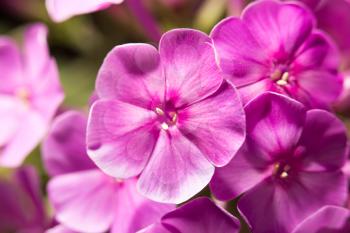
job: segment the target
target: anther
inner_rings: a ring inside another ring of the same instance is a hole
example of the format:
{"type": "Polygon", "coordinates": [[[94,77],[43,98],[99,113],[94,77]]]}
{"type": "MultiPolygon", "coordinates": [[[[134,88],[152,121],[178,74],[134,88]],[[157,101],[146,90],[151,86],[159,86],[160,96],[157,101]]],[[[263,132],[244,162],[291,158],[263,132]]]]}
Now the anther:
{"type": "Polygon", "coordinates": [[[164,130],[168,130],[169,129],[169,125],[166,123],[164,121],[161,125],[161,128],[164,130]]]}
{"type": "Polygon", "coordinates": [[[157,107],[156,106],[155,111],[158,115],[164,115],[164,112],[161,108],[157,107]]]}

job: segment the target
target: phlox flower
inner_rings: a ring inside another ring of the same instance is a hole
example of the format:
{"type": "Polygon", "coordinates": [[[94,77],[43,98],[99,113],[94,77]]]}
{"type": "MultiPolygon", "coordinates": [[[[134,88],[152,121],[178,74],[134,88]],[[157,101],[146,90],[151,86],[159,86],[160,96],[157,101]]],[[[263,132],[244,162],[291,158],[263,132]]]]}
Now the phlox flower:
{"type": "Polygon", "coordinates": [[[54,121],[53,126],[43,144],[42,151],[44,164],[48,172],[52,177],[48,184],[48,195],[55,211],[55,218],[64,226],[58,226],[48,231],[59,232],[105,232],[108,230],[113,233],[133,233],[151,224],[158,219],[165,213],[173,209],[172,205],[156,203],[145,198],[136,192],[136,178],[132,178],[127,180],[117,180],[108,176],[99,170],[88,157],[86,153],[85,138],[87,118],[84,114],[74,111],[70,111],[61,115],[54,121]]]}
{"type": "Polygon", "coordinates": [[[205,197],[201,197],[191,201],[164,215],[161,220],[136,233],[179,233],[177,232],[186,233],[239,233],[240,224],[238,220],[227,212],[217,206],[209,199],[205,197]]]}
{"type": "Polygon", "coordinates": [[[216,25],[211,34],[218,58],[219,64],[225,74],[225,78],[230,82],[236,85],[245,103],[262,93],[266,91],[278,92],[291,97],[303,103],[308,107],[329,108],[331,103],[335,101],[341,92],[342,84],[341,76],[336,75],[339,64],[339,56],[335,45],[326,34],[315,28],[315,20],[313,14],[306,8],[295,2],[282,2],[275,0],[261,0],[253,3],[246,8],[240,18],[232,17],[224,20],[216,25]]]}
{"type": "Polygon", "coordinates": [[[345,203],[347,196],[347,180],[341,169],[347,158],[347,141],[346,130],[342,122],[332,114],[324,110],[307,110],[302,104],[288,97],[274,93],[265,93],[248,103],[246,107],[247,129],[247,135],[246,142],[238,153],[227,166],[216,169],[211,185],[211,189],[216,197],[221,200],[230,200],[242,194],[238,202],[238,207],[251,225],[254,233],[289,233],[305,218],[324,205],[341,205],[345,203]]]}
{"type": "Polygon", "coordinates": [[[180,203],[196,194],[208,184],[214,172],[214,166],[222,166],[228,163],[242,144],[245,136],[245,118],[241,103],[234,88],[223,80],[219,69],[216,65],[214,53],[208,36],[198,31],[189,29],[179,29],[166,32],[160,41],[159,52],[152,46],[145,44],[128,44],[115,47],[106,57],[97,77],[96,92],[99,98],[91,107],[87,133],[88,155],[105,173],[118,178],[126,178],[140,175],[138,182],[138,190],[147,197],[159,202],[180,203]]]}
{"type": "Polygon", "coordinates": [[[35,24],[26,28],[24,38],[23,53],[20,53],[19,49],[13,40],[7,37],[0,36],[0,69],[2,82],[0,86],[0,122],[1,126],[0,135],[0,166],[12,167],[19,166],[30,152],[34,149],[44,136],[52,118],[63,99],[63,93],[59,81],[59,77],[56,65],[55,60],[50,56],[46,40],[47,34],[47,28],[41,24],[35,24]]]}

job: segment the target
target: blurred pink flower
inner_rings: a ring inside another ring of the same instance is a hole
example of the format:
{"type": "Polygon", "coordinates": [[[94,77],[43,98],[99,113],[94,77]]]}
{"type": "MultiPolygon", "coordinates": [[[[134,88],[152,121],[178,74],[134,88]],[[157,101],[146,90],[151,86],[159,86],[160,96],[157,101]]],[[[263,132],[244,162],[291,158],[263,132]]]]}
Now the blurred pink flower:
{"type": "Polygon", "coordinates": [[[47,34],[47,28],[41,24],[35,24],[27,27],[24,38],[24,49],[22,55],[13,40],[4,36],[0,37],[0,67],[2,83],[0,87],[0,122],[1,126],[0,135],[0,166],[12,167],[19,166],[25,158],[38,144],[44,136],[51,120],[61,102],[64,96],[59,81],[59,77],[55,60],[50,56],[46,40],[47,34]]]}
{"type": "Polygon", "coordinates": [[[115,47],[106,57],[97,77],[96,92],[99,98],[91,107],[87,134],[88,154],[103,171],[112,176],[119,178],[126,178],[140,175],[138,186],[139,191],[149,198],[161,202],[180,203],[188,199],[203,189],[209,182],[214,172],[214,167],[226,165],[234,156],[244,141],[245,133],[245,118],[240,100],[233,86],[224,82],[220,71],[215,62],[215,57],[210,38],[206,34],[190,29],[179,29],[166,32],[160,41],[159,52],[152,46],[145,44],[128,44],[115,47]]]}
{"type": "MultiPolygon", "coordinates": [[[[71,111],[58,116],[53,125],[42,147],[42,152],[44,164],[48,172],[52,177],[48,185],[48,191],[49,199],[53,205],[56,219],[62,224],[70,229],[79,232],[105,232],[110,229],[112,233],[134,233],[138,230],[151,224],[156,221],[165,213],[173,209],[173,205],[160,204],[147,199],[140,195],[136,190],[136,178],[125,180],[117,180],[104,174],[95,166],[86,154],[85,137],[87,118],[84,114],[77,112],[71,111]]],[[[61,226],[50,230],[61,232],[70,231],[61,226]]]]}
{"type": "Polygon", "coordinates": [[[50,16],[55,22],[62,22],[76,15],[84,14],[93,12],[104,9],[108,7],[113,4],[120,4],[125,0],[46,0],[46,6],[50,16]]]}
{"type": "Polygon", "coordinates": [[[40,181],[37,173],[34,167],[29,167],[20,168],[13,173],[11,177],[7,180],[2,177],[0,180],[0,232],[36,233],[43,232],[50,223],[46,215],[42,199],[43,198],[40,191],[40,181]]]}
{"type": "Polygon", "coordinates": [[[191,201],[164,215],[160,220],[146,228],[136,233],[139,233],[202,233],[239,233],[240,224],[238,220],[229,213],[217,206],[209,199],[205,197],[201,197],[191,201]]]}
{"type": "Polygon", "coordinates": [[[245,103],[262,93],[266,91],[274,91],[294,98],[303,103],[308,107],[327,108],[335,101],[341,92],[342,80],[337,74],[339,63],[338,53],[335,45],[323,32],[316,30],[314,16],[308,9],[295,2],[284,3],[276,0],[261,0],[253,3],[246,8],[240,18],[233,17],[225,19],[214,28],[211,35],[218,57],[218,61],[228,81],[236,85],[245,103]]]}
{"type": "Polygon", "coordinates": [[[346,129],[342,122],[329,112],[324,110],[315,109],[307,111],[303,105],[288,97],[274,93],[265,93],[254,99],[246,106],[247,128],[247,138],[245,144],[228,165],[217,169],[211,183],[211,189],[216,197],[221,200],[230,200],[243,194],[238,200],[238,208],[245,216],[255,233],[289,233],[305,218],[324,205],[341,205],[345,203],[347,196],[347,179],[341,170],[347,158],[347,140],[346,129]]]}

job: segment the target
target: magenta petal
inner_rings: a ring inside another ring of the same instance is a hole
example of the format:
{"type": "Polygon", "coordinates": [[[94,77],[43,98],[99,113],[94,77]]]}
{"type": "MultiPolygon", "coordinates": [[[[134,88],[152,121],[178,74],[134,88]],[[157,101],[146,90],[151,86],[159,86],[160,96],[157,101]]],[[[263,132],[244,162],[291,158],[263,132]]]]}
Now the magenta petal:
{"type": "Polygon", "coordinates": [[[175,128],[169,128],[168,132],[161,130],[158,140],[151,157],[146,167],[143,171],[138,182],[139,191],[147,197],[158,202],[179,203],[186,201],[204,188],[209,182],[214,172],[214,167],[199,150],[197,147],[184,136],[175,128]]]}
{"type": "Polygon", "coordinates": [[[165,204],[154,202],[150,200],[139,194],[136,188],[136,179],[131,179],[126,181],[121,184],[122,185],[118,196],[118,203],[115,212],[115,218],[113,222],[111,233],[134,233],[143,228],[147,227],[147,226],[159,221],[162,216],[168,212],[172,211],[175,207],[175,205],[165,204]]]}
{"type": "Polygon", "coordinates": [[[218,60],[221,68],[225,74],[225,78],[234,84],[239,87],[253,83],[263,78],[264,74],[268,74],[269,70],[268,63],[268,57],[266,52],[259,44],[254,37],[252,32],[248,30],[247,25],[239,19],[235,18],[228,18],[219,23],[213,30],[211,34],[216,52],[217,52],[218,60]]]}
{"type": "Polygon", "coordinates": [[[215,197],[221,200],[231,200],[240,195],[244,192],[250,189],[259,183],[267,177],[271,175],[271,169],[269,169],[269,161],[265,161],[264,156],[259,156],[258,152],[254,151],[253,147],[250,147],[247,142],[240,150],[234,158],[225,166],[220,168],[216,168],[213,178],[210,183],[210,188],[215,197]]]}
{"type": "Polygon", "coordinates": [[[222,77],[219,69],[216,63],[213,46],[212,47],[210,38],[202,32],[190,29],[176,29],[168,32],[164,34],[160,42],[159,49],[160,54],[165,71],[167,91],[167,99],[174,100],[175,107],[178,107],[189,104],[202,99],[216,91],[222,82],[222,77]]]}
{"type": "Polygon", "coordinates": [[[168,229],[166,228],[168,227],[166,227],[160,223],[157,223],[153,224],[139,231],[136,232],[139,233],[172,233],[172,231],[168,229]]]}
{"type": "Polygon", "coordinates": [[[298,79],[298,83],[301,88],[307,92],[314,101],[313,107],[324,108],[325,105],[328,106],[337,99],[341,93],[342,89],[342,78],[331,73],[320,70],[311,70],[300,73],[298,79]]]}
{"type": "Polygon", "coordinates": [[[68,0],[46,0],[46,6],[50,16],[55,22],[62,22],[76,15],[89,13],[94,12],[107,7],[112,4],[118,4],[124,1],[122,0],[76,0],[72,1],[68,0]]]}
{"type": "Polygon", "coordinates": [[[303,148],[305,156],[304,162],[305,170],[310,171],[327,171],[340,169],[344,164],[347,158],[347,142],[346,129],[341,121],[332,114],[322,110],[311,110],[307,112],[305,127],[299,142],[299,146],[303,148]]]}
{"type": "Polygon", "coordinates": [[[226,164],[231,160],[243,143],[245,138],[245,115],[239,98],[234,88],[229,84],[225,83],[216,93],[201,101],[191,105],[184,109],[179,111],[179,129],[189,140],[197,146],[204,155],[206,155],[210,162],[217,166],[222,166],[226,164]]]}
{"type": "Polygon", "coordinates": [[[177,230],[173,232],[190,233],[204,233],[202,232],[211,233],[238,233],[240,226],[239,221],[227,212],[214,204],[210,199],[202,197],[193,200],[171,212],[165,215],[162,219],[162,223],[166,226],[170,226],[177,230]]]}
{"type": "Polygon", "coordinates": [[[22,80],[22,66],[20,54],[16,44],[10,38],[4,37],[0,37],[0,65],[2,85],[0,85],[0,91],[5,92],[11,95],[13,90],[22,80]]]}
{"type": "Polygon", "coordinates": [[[344,208],[335,206],[325,206],[314,213],[307,218],[301,223],[300,223],[292,233],[323,233],[321,232],[328,233],[343,233],[350,232],[350,221],[349,223],[350,215],[350,211],[344,208]]]}
{"type": "Polygon", "coordinates": [[[285,96],[273,93],[265,93],[253,100],[246,106],[247,132],[247,141],[251,144],[255,144],[255,147],[260,148],[265,155],[272,157],[278,153],[291,151],[299,140],[306,117],[306,110],[304,106],[298,102],[285,96]]]}
{"type": "Polygon", "coordinates": [[[115,177],[122,178],[127,178],[138,175],[143,169],[147,162],[155,144],[158,134],[158,129],[153,125],[157,115],[153,111],[149,111],[143,108],[114,100],[98,100],[93,105],[91,109],[87,131],[87,140],[88,154],[98,167],[108,174],[115,177]]]}
{"type": "Polygon", "coordinates": [[[44,141],[42,147],[42,154],[45,167],[50,176],[54,176],[67,173],[95,168],[95,166],[87,155],[86,150],[85,136],[86,134],[87,117],[82,113],[74,111],[69,111],[57,117],[53,123],[48,135],[44,141]]]}
{"type": "Polygon", "coordinates": [[[335,71],[338,69],[340,61],[339,60],[339,54],[335,45],[333,41],[331,41],[326,34],[320,31],[314,31],[296,53],[296,57],[292,65],[294,71],[297,72],[302,70],[313,69],[319,69],[320,67],[329,71],[335,71]]]}
{"type": "Polygon", "coordinates": [[[98,170],[94,170],[84,171],[62,175],[55,177],[49,182],[48,189],[49,198],[56,212],[56,217],[58,221],[72,229],[81,232],[106,232],[112,224],[115,214],[115,202],[117,193],[112,178],[108,177],[98,170]]]}
{"type": "Polygon", "coordinates": [[[272,178],[267,179],[244,194],[239,202],[238,207],[246,217],[251,225],[254,233],[288,233],[292,231],[298,223],[324,205],[338,205],[344,203],[346,196],[346,178],[339,172],[324,172],[320,173],[301,173],[296,181],[285,186],[276,184],[272,178]]]}
{"type": "Polygon", "coordinates": [[[296,51],[309,35],[315,24],[315,20],[312,13],[306,9],[294,3],[285,3],[275,0],[267,0],[263,1],[258,1],[253,3],[243,12],[242,19],[246,24],[251,32],[254,33],[254,36],[261,46],[269,51],[276,53],[274,54],[268,54],[277,56],[281,59],[288,59],[290,54],[296,51]]]}
{"type": "Polygon", "coordinates": [[[129,103],[149,109],[153,109],[159,105],[164,99],[165,89],[165,80],[162,72],[159,54],[157,50],[153,46],[146,44],[128,44],[124,45],[116,46],[106,57],[99,71],[96,83],[96,92],[99,98],[112,99],[116,99],[123,102],[129,103]]]}

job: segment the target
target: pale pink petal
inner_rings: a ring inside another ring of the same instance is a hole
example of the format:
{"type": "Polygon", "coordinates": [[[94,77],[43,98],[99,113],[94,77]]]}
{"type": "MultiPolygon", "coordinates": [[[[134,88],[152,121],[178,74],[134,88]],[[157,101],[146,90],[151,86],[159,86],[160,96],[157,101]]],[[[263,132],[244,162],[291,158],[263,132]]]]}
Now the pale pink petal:
{"type": "Polygon", "coordinates": [[[219,88],[223,78],[216,63],[213,46],[212,47],[210,38],[202,32],[190,29],[177,29],[164,34],[160,42],[159,49],[161,59],[165,70],[167,93],[167,100],[172,101],[173,106],[178,107],[190,104],[196,101],[200,100],[213,93],[219,88]]]}
{"type": "Polygon", "coordinates": [[[38,81],[43,78],[39,76],[44,68],[49,64],[50,60],[50,56],[47,43],[47,39],[48,31],[47,27],[44,24],[39,23],[27,26],[24,36],[24,62],[25,66],[24,66],[26,74],[26,80],[31,78],[31,81],[38,81]]]}
{"type": "Polygon", "coordinates": [[[0,37],[0,64],[1,76],[0,78],[2,85],[0,85],[0,90],[2,93],[13,94],[14,88],[18,86],[22,81],[22,73],[23,69],[21,61],[20,52],[17,47],[15,43],[12,39],[5,37],[0,37]]]}
{"type": "Polygon", "coordinates": [[[16,132],[13,136],[12,140],[0,151],[0,165],[8,167],[15,167],[20,165],[28,154],[37,146],[44,136],[48,127],[47,123],[40,115],[35,112],[31,111],[27,111],[25,115],[21,117],[21,121],[16,132]]]}
{"type": "Polygon", "coordinates": [[[126,178],[138,175],[144,168],[154,147],[158,134],[159,129],[155,127],[156,114],[152,111],[133,105],[114,100],[98,100],[93,105],[91,109],[90,114],[87,132],[87,140],[88,154],[98,167],[108,174],[115,177],[122,178],[126,178]]]}
{"type": "Polygon", "coordinates": [[[124,1],[122,0],[72,0],[74,1],[68,0],[46,0],[46,7],[48,11],[51,18],[56,22],[62,22],[76,15],[84,14],[94,12],[105,8],[113,4],[118,4],[124,1]]]}
{"type": "Polygon", "coordinates": [[[112,228],[111,233],[134,233],[141,229],[146,227],[156,222],[158,222],[163,215],[172,210],[175,209],[175,205],[165,204],[155,202],[150,200],[138,193],[136,189],[136,179],[131,179],[124,182],[123,183],[118,196],[118,202],[117,207],[115,211],[115,217],[112,228]]]}
{"type": "Polygon", "coordinates": [[[245,114],[238,96],[235,89],[229,84],[225,83],[216,93],[201,101],[193,104],[179,111],[179,118],[178,125],[179,129],[183,134],[186,137],[200,149],[200,150],[208,159],[212,163],[216,166],[222,166],[226,164],[231,160],[243,143],[245,138],[245,114]]]}
{"type": "Polygon", "coordinates": [[[146,108],[154,110],[164,100],[165,88],[165,80],[162,72],[159,54],[155,47],[147,44],[127,44],[115,47],[106,57],[99,71],[96,83],[96,92],[99,98],[106,99],[114,99],[146,108]]]}
{"type": "Polygon", "coordinates": [[[63,225],[58,225],[56,226],[51,228],[45,231],[45,233],[79,233],[77,232],[72,230],[63,225]]]}
{"type": "Polygon", "coordinates": [[[138,182],[138,187],[140,192],[147,197],[158,202],[175,203],[180,203],[186,201],[204,188],[209,182],[214,172],[214,167],[205,157],[194,144],[193,144],[174,127],[172,127],[167,131],[161,130],[158,140],[151,157],[146,167],[142,173],[138,182]]]}
{"type": "Polygon", "coordinates": [[[52,203],[55,210],[57,220],[73,230],[80,232],[105,232],[110,228],[114,219],[117,194],[115,183],[112,178],[108,177],[100,171],[96,169],[94,170],[82,171],[58,176],[54,177],[48,184],[48,190],[49,198],[52,203]]]}

